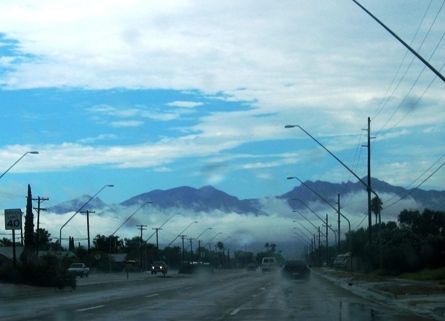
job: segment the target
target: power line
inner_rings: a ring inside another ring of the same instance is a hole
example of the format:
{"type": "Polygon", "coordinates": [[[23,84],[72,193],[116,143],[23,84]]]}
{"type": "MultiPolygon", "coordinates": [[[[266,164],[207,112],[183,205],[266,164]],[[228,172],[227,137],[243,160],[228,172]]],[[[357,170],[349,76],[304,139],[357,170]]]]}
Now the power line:
{"type": "MultiPolygon", "coordinates": [[[[414,184],[423,176],[433,168],[438,163],[442,160],[443,157],[445,157],[445,153],[444,153],[430,166],[424,171],[414,180],[408,185],[407,184],[406,189],[410,188],[413,184],[414,184]]],[[[384,201],[389,202],[395,198],[399,196],[397,195],[395,195],[393,196],[387,200],[384,201]]]]}
{"type": "MultiPolygon", "coordinates": [[[[386,126],[392,119],[402,106],[404,103],[409,97],[412,91],[423,74],[426,69],[426,66],[424,66],[413,83],[408,92],[402,100],[398,105],[390,117],[385,123],[385,124],[380,130],[380,131],[384,129],[386,126]]],[[[434,55],[445,36],[445,31],[442,35],[442,36],[430,55],[428,59],[430,60],[433,56],[434,55]]],[[[388,131],[395,127],[397,125],[393,125],[392,127],[387,129],[387,131],[388,131]]],[[[417,100],[416,103],[417,104],[420,100],[417,100]]]]}
{"type": "MultiPolygon", "coordinates": [[[[430,88],[437,78],[433,76],[433,77],[426,88],[424,90],[422,93],[414,103],[412,106],[414,106],[409,110],[407,111],[403,117],[399,119],[399,121],[392,126],[389,130],[397,126],[410,114],[415,110],[415,108],[422,99],[426,93],[430,88]]],[[[445,62],[444,62],[439,70],[440,71],[442,71],[443,70],[445,66],[445,62]]]]}
{"type": "MultiPolygon", "coordinates": [[[[406,58],[408,57],[409,51],[408,49],[407,49],[398,67],[389,87],[388,88],[384,96],[386,96],[373,118],[375,118],[381,113],[391,97],[392,97],[400,85],[411,65],[414,59],[414,56],[412,59],[404,73],[397,83],[397,84],[392,91],[390,95],[388,95],[389,92],[394,83],[397,78],[406,58]]],[[[430,9],[432,2],[432,0],[430,0],[430,1],[425,11],[413,37],[410,43],[412,46],[422,26],[426,16],[430,9]]]]}
{"type": "MultiPolygon", "coordinates": [[[[426,68],[426,64],[419,74],[417,78],[402,101],[399,104],[388,119],[386,121],[382,127],[378,130],[378,134],[385,128],[392,119],[408,96],[409,95],[426,68]]],[[[443,7],[445,3],[445,0],[444,0],[438,10],[435,16],[422,40],[420,45],[418,46],[417,51],[421,50],[425,42],[437,20],[438,17],[441,12],[443,7]]],[[[411,67],[415,59],[415,56],[413,56],[410,62],[403,75],[399,80],[397,87],[400,85],[401,81],[405,78],[407,73],[411,67]]],[[[429,61],[437,49],[443,38],[442,36],[432,53],[428,59],[429,61]]],[[[395,92],[393,91],[392,95],[395,92]]]]}
{"type": "Polygon", "coordinates": [[[427,177],[420,183],[401,197],[396,201],[383,208],[386,209],[390,207],[391,207],[399,202],[403,199],[411,194],[414,190],[418,188],[422,185],[429,179],[434,175],[444,166],[445,166],[445,162],[444,162],[435,170],[427,177]]]}

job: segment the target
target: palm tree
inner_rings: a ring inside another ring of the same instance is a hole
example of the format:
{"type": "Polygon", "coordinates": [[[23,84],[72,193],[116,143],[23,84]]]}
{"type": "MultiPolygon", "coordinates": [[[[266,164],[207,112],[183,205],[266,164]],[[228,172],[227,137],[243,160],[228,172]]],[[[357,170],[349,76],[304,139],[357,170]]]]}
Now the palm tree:
{"type": "Polygon", "coordinates": [[[379,225],[381,222],[381,211],[383,207],[382,206],[383,204],[381,200],[378,196],[375,196],[371,201],[371,211],[375,214],[376,218],[376,223],[378,218],[379,225]]]}

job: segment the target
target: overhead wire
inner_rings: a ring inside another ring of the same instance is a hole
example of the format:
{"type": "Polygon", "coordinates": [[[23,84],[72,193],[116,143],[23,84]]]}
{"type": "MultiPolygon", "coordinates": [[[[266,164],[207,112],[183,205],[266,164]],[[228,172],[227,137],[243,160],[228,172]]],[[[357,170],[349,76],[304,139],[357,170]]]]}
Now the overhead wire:
{"type": "MultiPolygon", "coordinates": [[[[445,153],[444,153],[431,165],[424,171],[419,175],[409,184],[405,187],[405,189],[409,189],[412,186],[428,172],[435,166],[445,157],[445,153]]],[[[385,201],[385,202],[389,202],[399,196],[397,195],[393,195],[392,197],[386,200],[385,201]]]]}
{"type": "MultiPolygon", "coordinates": [[[[435,16],[423,38],[419,46],[418,45],[417,51],[421,50],[433,27],[436,23],[437,19],[439,16],[445,4],[445,0],[443,0],[438,10],[437,11],[435,16]]],[[[411,92],[424,70],[425,70],[426,66],[425,66],[419,74],[413,85],[410,89],[409,92],[391,115],[389,119],[387,119],[383,126],[378,130],[377,135],[385,128],[392,119],[398,110],[405,99],[411,92]]],[[[407,73],[411,67],[415,59],[414,55],[410,62],[403,75],[399,80],[399,82],[397,86],[398,87],[399,85],[403,80],[406,76],[407,73]]],[[[436,46],[436,47],[434,51],[435,52],[440,44],[443,38],[442,37],[436,46]]],[[[429,59],[431,58],[434,53],[430,55],[429,59]]]]}
{"type": "MultiPolygon", "coordinates": [[[[410,50],[406,50],[404,55],[398,67],[389,87],[388,88],[385,94],[385,99],[384,99],[376,113],[373,117],[373,119],[377,117],[383,110],[391,97],[393,97],[394,93],[399,87],[402,81],[405,77],[413,62],[415,58],[413,56],[409,64],[404,73],[397,83],[397,84],[393,89],[390,95],[388,94],[399,74],[400,70],[401,70],[406,58],[407,58],[410,50]]],[[[412,45],[417,37],[418,34],[429,11],[433,0],[430,1],[423,15],[414,35],[411,40],[410,44],[412,45]]],[[[423,41],[422,44],[423,46],[423,41]]]]}
{"type": "Polygon", "coordinates": [[[412,189],[399,198],[398,200],[382,208],[384,209],[388,209],[388,208],[393,206],[398,203],[405,198],[410,195],[414,190],[418,188],[422,185],[433,176],[444,166],[445,166],[445,162],[444,162],[435,170],[421,182],[412,189]]]}
{"type": "MultiPolygon", "coordinates": [[[[399,104],[386,122],[383,128],[380,129],[380,131],[384,129],[385,126],[389,123],[399,110],[404,104],[407,99],[409,99],[410,95],[420,78],[423,74],[426,69],[426,66],[424,66],[411,86],[408,92],[399,104]]],[[[441,37],[439,41],[436,45],[429,57],[428,60],[430,60],[434,55],[441,43],[445,36],[445,32],[444,32],[441,37]]],[[[386,131],[388,131],[394,128],[400,121],[391,127],[386,129],[386,131]]],[[[409,112],[413,110],[415,106],[413,104],[413,107],[409,110],[407,111],[409,112]]],[[[420,100],[420,99],[416,101],[417,105],[420,100]]],[[[435,76],[434,79],[436,78],[435,76]]]]}

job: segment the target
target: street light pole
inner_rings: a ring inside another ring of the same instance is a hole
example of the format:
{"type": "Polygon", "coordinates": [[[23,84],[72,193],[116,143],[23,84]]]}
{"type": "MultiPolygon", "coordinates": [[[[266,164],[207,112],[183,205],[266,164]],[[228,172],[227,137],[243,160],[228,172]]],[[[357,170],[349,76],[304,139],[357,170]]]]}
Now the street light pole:
{"type": "Polygon", "coordinates": [[[62,230],[78,213],[88,204],[102,191],[106,188],[109,187],[114,187],[114,185],[110,184],[109,184],[101,187],[93,196],[89,198],[87,202],[86,202],[69,218],[61,227],[59,231],[59,245],[62,246],[62,230]]]}
{"type": "MultiPolygon", "coordinates": [[[[355,177],[363,184],[368,192],[373,194],[378,197],[378,194],[374,191],[370,185],[371,184],[364,181],[351,169],[342,161],[326,147],[308,132],[301,126],[299,125],[286,125],[283,127],[288,128],[298,128],[302,131],[313,140],[326,151],[354,176],[355,177]]],[[[369,201],[368,202],[368,216],[371,211],[371,205],[369,201]]],[[[369,240],[371,240],[371,234],[369,234],[369,240]]],[[[368,226],[369,230],[371,231],[371,226],[368,226]]]]}
{"type": "Polygon", "coordinates": [[[335,211],[337,212],[338,218],[338,246],[339,248],[340,240],[340,216],[344,218],[347,221],[348,225],[348,233],[352,232],[351,231],[351,225],[350,221],[346,216],[341,213],[340,200],[340,194],[338,194],[338,198],[337,207],[334,206],[315,190],[305,183],[300,179],[296,176],[290,176],[292,177],[287,177],[288,180],[293,179],[297,179],[300,183],[311,191],[315,194],[325,203],[329,206],[335,211]]]}
{"type": "Polygon", "coordinates": [[[86,211],[82,211],[78,213],[85,214],[86,214],[87,218],[87,245],[88,253],[90,250],[90,232],[89,215],[91,213],[95,213],[95,211],[91,211],[87,210],[86,211]]]}
{"type": "Polygon", "coordinates": [[[18,163],[28,154],[39,154],[39,152],[37,151],[30,151],[26,152],[15,161],[9,168],[0,175],[0,179],[7,173],[18,163]]]}
{"type": "Polygon", "coordinates": [[[168,247],[175,242],[178,237],[179,237],[194,224],[198,223],[198,221],[194,221],[192,222],[177,235],[167,246],[168,247]]]}
{"type": "Polygon", "coordinates": [[[198,258],[202,257],[201,256],[201,248],[200,250],[201,242],[200,237],[205,233],[208,231],[214,229],[211,227],[209,227],[205,229],[197,236],[196,240],[197,238],[198,242],[198,248],[197,250],[198,254],[198,258]]]}

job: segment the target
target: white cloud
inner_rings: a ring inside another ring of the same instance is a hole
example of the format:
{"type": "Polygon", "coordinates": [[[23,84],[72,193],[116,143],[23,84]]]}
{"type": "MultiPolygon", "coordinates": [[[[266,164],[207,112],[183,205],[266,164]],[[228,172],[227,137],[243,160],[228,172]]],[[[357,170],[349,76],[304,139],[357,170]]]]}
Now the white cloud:
{"type": "Polygon", "coordinates": [[[204,105],[200,102],[188,101],[175,101],[167,104],[168,106],[184,108],[193,108],[204,105]]]}
{"type": "Polygon", "coordinates": [[[113,127],[119,128],[126,127],[139,127],[143,125],[144,123],[143,121],[135,120],[123,120],[121,121],[113,121],[109,124],[113,127]]]}
{"type": "Polygon", "coordinates": [[[79,140],[80,143],[85,144],[89,144],[101,141],[108,140],[112,140],[117,138],[117,136],[113,134],[102,134],[92,137],[82,138],[84,139],[79,140]]]}

